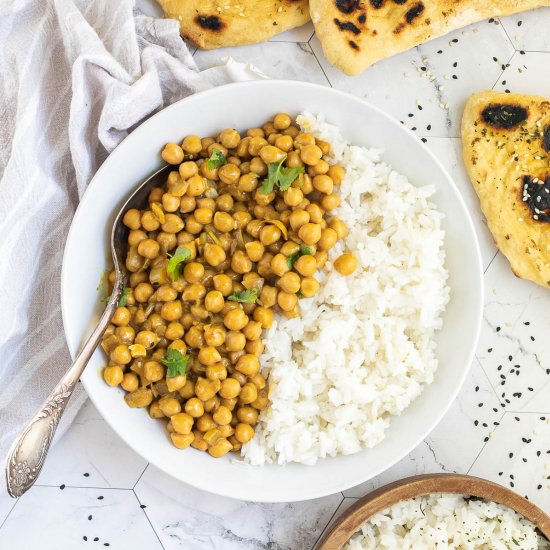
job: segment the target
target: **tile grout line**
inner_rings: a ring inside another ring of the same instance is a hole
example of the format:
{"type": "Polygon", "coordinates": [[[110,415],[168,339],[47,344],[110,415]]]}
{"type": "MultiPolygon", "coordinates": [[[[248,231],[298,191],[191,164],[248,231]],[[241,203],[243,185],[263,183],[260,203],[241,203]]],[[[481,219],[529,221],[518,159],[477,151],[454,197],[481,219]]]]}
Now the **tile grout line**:
{"type": "MultiPolygon", "coordinates": [[[[472,463],[466,472],[468,476],[470,472],[474,466],[480,456],[487,445],[489,441],[485,441],[482,446],[480,450],[474,459],[472,463]]],[[[505,415],[508,414],[504,410],[498,421],[499,422],[499,426],[497,426],[497,428],[501,426],[500,425],[505,415]]]]}
{"type": "Polygon", "coordinates": [[[334,88],[333,85],[327,75],[322,65],[317,57],[315,52],[311,46],[308,41],[308,43],[307,43],[314,57],[318,64],[318,65],[326,79],[328,83],[331,88],[334,88]]]}
{"type": "Polygon", "coordinates": [[[36,487],[50,488],[64,490],[67,489],[82,489],[105,490],[114,490],[127,491],[131,491],[134,489],[131,487],[124,488],[122,487],[109,487],[87,486],[76,486],[64,484],[64,488],[60,489],[60,485],[38,484],[33,485],[36,487]]]}
{"type": "Polygon", "coordinates": [[[20,497],[16,499],[13,505],[4,519],[0,524],[0,530],[1,530],[7,521],[14,509],[21,499],[21,497],[20,497]]]}
{"type": "Polygon", "coordinates": [[[500,26],[509,42],[516,52],[518,51],[516,48],[514,41],[513,41],[508,33],[508,32],[504,25],[503,25],[501,17],[496,17],[495,19],[499,21],[500,26]]]}
{"type": "Polygon", "coordinates": [[[484,268],[483,275],[485,275],[495,259],[499,252],[497,249],[494,255],[485,269],[484,268]]]}
{"type": "Polygon", "coordinates": [[[314,549],[325,532],[327,530],[328,526],[335,516],[342,505],[346,498],[341,491],[340,493],[342,496],[342,500],[336,508],[333,513],[329,519],[326,523],[318,537],[312,547],[312,550],[314,549]]]}
{"type": "MultiPolygon", "coordinates": [[[[485,377],[497,399],[498,403],[502,406],[503,402],[499,396],[496,389],[493,385],[490,379],[487,374],[483,365],[476,353],[474,357],[482,371],[485,377]]],[[[506,412],[505,407],[503,407],[505,412],[506,412]]]]}
{"type": "Polygon", "coordinates": [[[146,511],[146,508],[142,508],[142,506],[144,506],[140,500],[136,492],[132,488],[132,492],[140,506],[140,508],[144,514],[156,537],[162,549],[165,550],[165,548],[160,538],[149,517],[146,511]]]}
{"type": "Polygon", "coordinates": [[[147,463],[146,467],[144,469],[133,486],[132,489],[133,491],[137,485],[148,468],[150,464],[151,463],[147,463]]]}

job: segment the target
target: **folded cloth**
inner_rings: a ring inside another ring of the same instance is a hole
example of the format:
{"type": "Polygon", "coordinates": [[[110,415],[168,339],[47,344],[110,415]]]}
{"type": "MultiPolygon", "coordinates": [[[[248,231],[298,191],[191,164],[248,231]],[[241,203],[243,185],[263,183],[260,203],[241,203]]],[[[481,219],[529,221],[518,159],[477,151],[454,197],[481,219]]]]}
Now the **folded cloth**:
{"type": "MultiPolygon", "coordinates": [[[[232,81],[264,77],[252,67],[234,62],[199,72],[188,49],[180,37],[176,21],[151,18],[133,11],[134,0],[2,0],[0,7],[0,159],[0,449],[0,458],[5,456],[11,443],[23,425],[33,414],[71,363],[63,332],[60,301],[60,275],[63,249],[73,214],[92,176],[107,156],[135,126],[163,107],[195,92],[232,81]]],[[[84,391],[78,386],[69,404],[58,432],[63,433],[86,398],[84,391]]]]}

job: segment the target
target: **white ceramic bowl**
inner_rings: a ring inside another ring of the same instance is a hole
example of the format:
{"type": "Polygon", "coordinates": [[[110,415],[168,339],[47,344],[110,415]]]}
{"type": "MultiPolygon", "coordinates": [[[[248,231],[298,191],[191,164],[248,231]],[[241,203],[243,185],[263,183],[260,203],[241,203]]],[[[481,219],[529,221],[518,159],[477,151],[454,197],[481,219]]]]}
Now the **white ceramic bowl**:
{"type": "Polygon", "coordinates": [[[229,456],[216,460],[194,449],[178,450],[167,440],[162,423],[150,420],[145,410],[129,409],[122,398],[124,392],[107,386],[99,375],[106,360],[101,349],[97,350],[81,379],[91,399],[109,424],[133,449],[151,463],[175,478],[205,490],[225,496],[254,501],[295,501],[319,497],[349,488],[376,476],[402,458],[424,439],[440,420],[458,393],[472,361],[480,326],[483,297],[481,262],[478,245],[470,218],[463,201],[451,179],[439,162],[421,141],[388,115],[359,99],[326,87],[299,82],[266,80],[234,84],[199,93],[168,107],[145,122],[127,137],[107,159],[94,177],[75,215],[66,245],[62,275],[62,306],[65,332],[70,351],[74,355],[103,309],[96,288],[102,272],[110,262],[109,235],[114,216],[130,192],[162,164],[159,153],[166,141],[179,142],[185,134],[214,135],[226,126],[241,129],[257,126],[279,110],[295,115],[304,110],[325,113],[328,121],[337,125],[354,144],[384,148],[384,159],[418,185],[433,184],[437,190],[434,200],[445,216],[447,266],[452,296],[444,318],[444,327],[437,337],[440,365],[434,381],[400,417],[393,419],[385,439],[377,447],[353,455],[320,460],[314,467],[294,464],[253,468],[229,456]]]}

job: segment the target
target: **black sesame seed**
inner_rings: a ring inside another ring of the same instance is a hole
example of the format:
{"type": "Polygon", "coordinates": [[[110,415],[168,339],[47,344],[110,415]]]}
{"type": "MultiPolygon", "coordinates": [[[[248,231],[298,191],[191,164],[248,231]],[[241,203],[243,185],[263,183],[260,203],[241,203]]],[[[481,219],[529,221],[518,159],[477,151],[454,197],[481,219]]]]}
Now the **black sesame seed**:
{"type": "Polygon", "coordinates": [[[451,40],[451,42],[456,43],[458,43],[458,39],[456,38],[455,38],[451,40]]]}
{"type": "Polygon", "coordinates": [[[536,454],[538,458],[539,457],[541,456],[541,451],[540,450],[538,451],[537,452],[536,454]]]}
{"type": "Polygon", "coordinates": [[[83,474],[84,477],[89,477],[90,475],[90,474],[86,472],[86,473],[83,474]]]}
{"type": "Polygon", "coordinates": [[[140,506],[141,509],[145,509],[146,507],[146,505],[142,504],[140,506]]]}
{"type": "Polygon", "coordinates": [[[421,137],[421,141],[424,143],[427,143],[427,139],[423,137],[422,139],[421,137]]]}
{"type": "Polygon", "coordinates": [[[528,387],[527,389],[532,392],[533,391],[535,390],[531,387],[528,387]]]}
{"type": "Polygon", "coordinates": [[[441,54],[444,52],[442,50],[438,50],[437,53],[437,54],[441,54]]]}
{"type": "Polygon", "coordinates": [[[510,451],[509,456],[510,459],[513,458],[513,453],[511,452],[510,451]]]}
{"type": "Polygon", "coordinates": [[[485,437],[484,440],[484,442],[488,442],[489,438],[490,437],[485,437]]]}
{"type": "Polygon", "coordinates": [[[488,350],[488,353],[491,353],[493,350],[493,348],[488,348],[487,352],[488,350]]]}
{"type": "Polygon", "coordinates": [[[522,458],[523,462],[526,463],[527,461],[527,459],[526,458],[522,458]]]}
{"type": "Polygon", "coordinates": [[[540,483],[537,487],[537,490],[539,490],[543,487],[542,486],[540,483]]]}
{"type": "Polygon", "coordinates": [[[493,58],[492,58],[494,62],[497,62],[498,61],[497,57],[493,56],[493,58]]]}
{"type": "Polygon", "coordinates": [[[66,486],[64,485],[66,484],[63,484],[59,486],[59,489],[64,490],[66,486]]]}
{"type": "Polygon", "coordinates": [[[514,483],[512,482],[510,482],[510,486],[513,488],[514,487],[514,483]]]}
{"type": "Polygon", "coordinates": [[[83,540],[85,541],[89,540],[87,538],[87,536],[83,536],[83,540]]]}
{"type": "Polygon", "coordinates": [[[454,74],[452,75],[452,79],[456,80],[457,78],[458,80],[458,76],[454,74]]]}
{"type": "Polygon", "coordinates": [[[510,361],[511,362],[513,358],[510,354],[508,357],[509,362],[510,361]]]}
{"type": "Polygon", "coordinates": [[[514,475],[512,474],[511,473],[509,477],[513,480],[514,480],[514,475]]]}
{"type": "Polygon", "coordinates": [[[104,496],[101,496],[97,497],[97,500],[103,500],[104,498],[104,496]]]}
{"type": "Polygon", "coordinates": [[[92,515],[89,515],[88,518],[88,520],[92,520],[92,515]]]}
{"type": "Polygon", "coordinates": [[[454,66],[456,68],[458,64],[458,62],[454,62],[453,64],[453,68],[454,66]]]}
{"type": "Polygon", "coordinates": [[[532,336],[530,336],[531,341],[535,341],[535,338],[532,336]]]}
{"type": "Polygon", "coordinates": [[[502,368],[502,365],[498,365],[497,369],[499,372],[502,368]]]}
{"type": "Polygon", "coordinates": [[[517,22],[517,26],[520,27],[522,24],[522,20],[520,20],[517,22]]]}
{"type": "Polygon", "coordinates": [[[527,321],[523,323],[525,326],[529,326],[531,324],[529,323],[531,322],[527,321]]]}
{"type": "Polygon", "coordinates": [[[479,422],[478,420],[475,420],[474,423],[475,426],[478,426],[479,422]]]}
{"type": "Polygon", "coordinates": [[[417,105],[418,110],[423,110],[423,107],[421,105],[417,105]]]}
{"type": "Polygon", "coordinates": [[[484,404],[481,402],[482,403],[478,403],[478,407],[480,408],[483,407],[484,404]]]}
{"type": "Polygon", "coordinates": [[[412,131],[416,131],[417,129],[416,125],[415,127],[414,125],[411,129],[412,131]]]}
{"type": "Polygon", "coordinates": [[[498,476],[502,476],[503,474],[502,470],[501,472],[498,473],[498,476]]]}
{"type": "Polygon", "coordinates": [[[547,417],[543,416],[539,418],[541,419],[540,420],[544,421],[547,419],[545,418],[547,417]]]}
{"type": "Polygon", "coordinates": [[[430,131],[432,127],[431,124],[428,124],[426,128],[429,132],[430,131]]]}
{"type": "Polygon", "coordinates": [[[408,113],[408,117],[410,118],[414,116],[414,114],[412,113],[408,113]]]}
{"type": "Polygon", "coordinates": [[[518,421],[519,423],[520,419],[520,418],[516,416],[517,417],[514,417],[516,421],[518,421]]]}
{"type": "Polygon", "coordinates": [[[501,328],[502,327],[498,326],[496,328],[496,332],[500,332],[501,328]]]}
{"type": "Polygon", "coordinates": [[[98,537],[94,537],[93,541],[94,539],[94,543],[95,542],[99,541],[99,538],[98,537]]]}
{"type": "Polygon", "coordinates": [[[519,51],[520,55],[525,55],[525,51],[523,50],[521,50],[519,51]]]}

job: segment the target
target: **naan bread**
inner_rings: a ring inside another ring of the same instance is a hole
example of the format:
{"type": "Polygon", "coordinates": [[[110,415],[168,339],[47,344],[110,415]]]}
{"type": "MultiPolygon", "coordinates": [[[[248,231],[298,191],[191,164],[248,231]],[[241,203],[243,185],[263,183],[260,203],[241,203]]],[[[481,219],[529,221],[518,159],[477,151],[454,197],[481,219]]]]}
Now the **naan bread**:
{"type": "Polygon", "coordinates": [[[308,0],[157,0],[167,16],[179,21],[181,35],[199,48],[211,49],[248,44],[264,41],[275,35],[306,23],[309,19],[308,0]]]}
{"type": "Polygon", "coordinates": [[[497,246],[509,260],[513,272],[519,277],[533,281],[545,287],[550,287],[550,98],[487,91],[473,95],[467,103],[462,120],[462,135],[464,159],[470,178],[479,197],[482,209],[497,246]]]}
{"type": "Polygon", "coordinates": [[[419,44],[488,17],[502,16],[543,6],[550,6],[550,0],[310,0],[310,11],[317,35],[321,43],[326,59],[349,75],[356,75],[377,61],[413,47],[419,44]]]}

